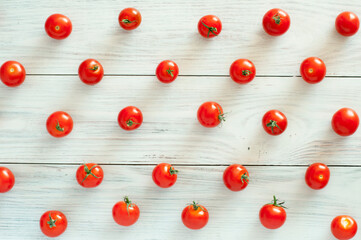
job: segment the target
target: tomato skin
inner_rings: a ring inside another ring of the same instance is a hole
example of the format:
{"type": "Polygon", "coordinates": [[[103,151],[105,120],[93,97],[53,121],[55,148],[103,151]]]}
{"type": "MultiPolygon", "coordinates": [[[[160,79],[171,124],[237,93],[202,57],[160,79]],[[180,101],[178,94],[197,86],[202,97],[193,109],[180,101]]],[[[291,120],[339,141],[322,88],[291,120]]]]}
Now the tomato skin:
{"type": "Polygon", "coordinates": [[[279,36],[283,34],[289,29],[290,25],[290,17],[284,10],[276,8],[270,10],[264,15],[263,20],[263,27],[266,33],[272,36],[279,36]]]}
{"type": "Polygon", "coordinates": [[[0,78],[1,80],[6,86],[11,87],[16,87],[20,85],[24,82],[26,76],[26,72],[24,67],[23,66],[23,65],[18,62],[14,61],[8,61],[3,64],[2,65],[0,69],[0,78]]]}
{"type": "Polygon", "coordinates": [[[283,206],[281,205],[284,203],[277,203],[278,200],[274,197],[273,203],[267,204],[263,206],[260,210],[259,214],[259,218],[262,225],[266,228],[271,229],[275,229],[279,228],[285,223],[287,215],[285,210],[283,206]]]}
{"type": "Polygon", "coordinates": [[[335,132],[336,133],[341,136],[349,136],[355,133],[359,125],[359,118],[357,114],[353,109],[349,108],[343,108],[339,110],[333,115],[332,122],[332,127],[335,132]]]}
{"type": "Polygon", "coordinates": [[[319,58],[315,57],[309,57],[303,61],[300,67],[300,72],[303,79],[308,83],[313,84],[318,83],[323,80],[326,74],[326,66],[324,62],[319,58]]]}
{"type": "Polygon", "coordinates": [[[357,223],[354,218],[351,217],[346,215],[343,215],[335,217],[331,223],[331,231],[335,238],[336,238],[340,240],[347,240],[352,238],[356,235],[357,231],[357,223]]]}
{"type": "Polygon", "coordinates": [[[230,75],[233,81],[240,84],[244,84],[248,83],[254,79],[256,74],[256,69],[254,65],[250,60],[246,59],[238,59],[233,62],[230,68],[230,75]]]}
{"type": "Polygon", "coordinates": [[[208,222],[209,216],[208,210],[203,206],[198,204],[193,201],[193,204],[191,204],[183,209],[181,216],[183,224],[190,229],[196,230],[205,227],[208,222]]]}
{"type": "Polygon", "coordinates": [[[118,115],[118,123],[121,128],[128,131],[134,130],[140,127],[143,121],[143,116],[141,111],[136,107],[132,106],[128,106],[121,110],[118,115]]]}
{"type": "Polygon", "coordinates": [[[177,77],[179,73],[179,69],[177,64],[174,62],[170,60],[164,60],[157,66],[156,71],[156,75],[159,81],[163,82],[164,83],[170,83],[174,81],[177,77]]]}
{"type": "Polygon", "coordinates": [[[344,36],[348,37],[353,35],[357,33],[360,24],[358,16],[352,12],[341,12],[337,17],[335,21],[335,26],[338,33],[344,36]]]}
{"type": "Polygon", "coordinates": [[[221,106],[218,103],[214,102],[205,102],[200,106],[198,110],[197,115],[198,120],[202,126],[209,128],[215,127],[219,125],[222,121],[225,121],[223,110],[221,106]]]}
{"type": "Polygon", "coordinates": [[[78,69],[78,75],[82,82],[89,85],[94,85],[98,83],[102,80],[104,73],[103,67],[102,66],[97,60],[93,59],[87,59],[81,63],[78,69]]]}
{"type": "Polygon", "coordinates": [[[239,164],[235,164],[228,166],[225,170],[223,176],[223,181],[226,187],[232,191],[240,191],[244,189],[248,186],[249,180],[249,174],[247,169],[243,166],[239,164]]]}
{"type": "Polygon", "coordinates": [[[66,217],[62,212],[54,210],[50,211],[48,211],[43,214],[40,219],[40,228],[44,235],[48,236],[49,237],[56,237],[60,235],[66,230],[68,222],[66,217]],[[51,227],[50,224],[51,220],[55,221],[54,226],[51,227]],[[50,219],[49,215],[50,213],[51,218],[51,219],[50,219]]]}
{"type": "Polygon", "coordinates": [[[271,110],[267,112],[266,112],[263,117],[262,122],[263,127],[266,132],[271,135],[279,135],[285,131],[287,127],[288,123],[286,116],[281,112],[277,110],[271,110]],[[274,125],[273,128],[273,132],[272,129],[272,124],[274,125]]]}
{"type": "Polygon", "coordinates": [[[154,168],[152,174],[152,178],[155,184],[162,188],[168,188],[174,185],[177,179],[177,175],[178,171],[173,168],[170,164],[166,163],[160,163],[154,168]]]}
{"type": "Polygon", "coordinates": [[[124,201],[120,201],[116,203],[113,207],[112,212],[113,218],[116,223],[123,226],[130,226],[137,222],[138,218],[139,218],[140,212],[138,206],[130,201],[128,197],[124,197],[124,201]]]}
{"type": "Polygon", "coordinates": [[[45,28],[46,32],[50,37],[54,39],[61,40],[66,38],[71,34],[72,30],[72,24],[70,20],[67,16],[60,14],[54,14],[50,16],[46,20],[45,24],[45,28]]]}
{"type": "Polygon", "coordinates": [[[330,171],[328,167],[324,164],[320,163],[315,163],[311,165],[310,165],[307,170],[305,176],[305,180],[307,185],[311,188],[315,190],[318,190],[324,188],[328,183],[330,176],[330,171]]]}
{"type": "Polygon", "coordinates": [[[62,111],[58,111],[53,113],[48,117],[46,124],[47,129],[50,135],[57,138],[64,137],[66,136],[72,131],[73,127],[73,121],[71,117],[68,113],[62,111]]]}
{"type": "Polygon", "coordinates": [[[206,15],[201,18],[198,23],[198,31],[200,34],[202,36],[206,38],[212,38],[219,35],[220,34],[222,29],[222,25],[221,21],[217,16],[213,15],[206,15]]]}
{"type": "Polygon", "coordinates": [[[14,175],[11,171],[11,170],[5,167],[0,167],[0,193],[4,193],[10,191],[13,187],[15,183],[15,179],[14,175]]]}
{"type": "Polygon", "coordinates": [[[102,183],[104,175],[102,168],[98,165],[94,163],[88,163],[82,165],[77,169],[76,176],[77,181],[82,187],[87,188],[92,188],[96,187],[102,183]]]}
{"type": "Polygon", "coordinates": [[[142,18],[140,13],[137,9],[133,8],[124,8],[120,13],[118,17],[119,24],[123,29],[127,30],[131,30],[135,29],[141,24],[142,18]]]}

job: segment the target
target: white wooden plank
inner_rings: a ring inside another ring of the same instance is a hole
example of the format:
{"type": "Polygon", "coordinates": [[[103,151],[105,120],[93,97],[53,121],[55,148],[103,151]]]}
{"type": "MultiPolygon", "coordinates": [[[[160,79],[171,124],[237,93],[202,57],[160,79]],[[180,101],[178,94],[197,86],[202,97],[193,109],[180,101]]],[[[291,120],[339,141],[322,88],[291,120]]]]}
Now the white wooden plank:
{"type": "Polygon", "coordinates": [[[335,0],[280,0],[276,2],[260,0],[232,0],[218,1],[200,0],[196,1],[188,0],[161,0],[155,1],[147,0],[139,1],[127,0],[122,2],[105,0],[92,1],[82,0],[55,0],[50,3],[46,0],[29,1],[15,0],[3,0],[0,12],[0,62],[12,59],[22,62],[28,73],[55,74],[76,74],[79,64],[85,59],[91,57],[98,59],[104,66],[106,74],[154,74],[157,64],[164,59],[173,59],[179,66],[181,75],[227,75],[229,67],[234,60],[240,58],[248,58],[255,63],[259,75],[299,75],[299,64],[308,56],[318,56],[324,60],[328,69],[328,75],[361,75],[358,59],[361,57],[360,34],[347,38],[337,35],[334,26],[335,17],[342,11],[350,10],[361,16],[361,6],[358,0],[341,1],[335,0]],[[291,15],[291,28],[284,36],[276,38],[268,36],[264,33],[261,23],[264,12],[275,7],[281,7],[291,15]],[[67,15],[73,23],[73,31],[69,38],[63,41],[57,41],[47,37],[43,26],[47,17],[57,12],[67,15]],[[219,37],[211,40],[201,39],[196,28],[199,18],[208,14],[214,14],[219,16],[223,23],[223,30],[219,37]],[[129,5],[138,8],[143,16],[142,26],[132,32],[124,32],[118,25],[117,18],[120,11],[129,5]]]}

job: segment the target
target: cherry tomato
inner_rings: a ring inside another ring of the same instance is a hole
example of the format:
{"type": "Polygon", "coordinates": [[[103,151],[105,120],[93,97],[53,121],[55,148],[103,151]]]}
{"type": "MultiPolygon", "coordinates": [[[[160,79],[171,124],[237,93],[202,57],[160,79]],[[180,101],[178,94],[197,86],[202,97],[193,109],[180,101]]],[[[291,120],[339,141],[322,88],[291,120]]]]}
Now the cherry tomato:
{"type": "Polygon", "coordinates": [[[198,30],[201,36],[205,37],[206,38],[212,38],[219,35],[221,32],[222,28],[222,24],[220,20],[217,16],[211,15],[206,15],[201,18],[198,23],[198,30]]]}
{"type": "Polygon", "coordinates": [[[266,33],[267,33],[272,36],[279,36],[283,34],[289,29],[290,25],[290,18],[289,16],[286,12],[281,9],[276,8],[270,10],[264,15],[263,20],[263,27],[266,33]]]}
{"type": "Polygon", "coordinates": [[[73,121],[71,117],[68,113],[62,111],[58,111],[53,113],[48,117],[46,124],[47,129],[50,135],[57,138],[64,137],[70,133],[72,131],[73,127],[73,121]]]}
{"type": "Polygon", "coordinates": [[[357,114],[353,109],[349,108],[343,108],[339,110],[333,115],[332,122],[332,127],[333,129],[338,135],[343,136],[349,136],[355,133],[359,125],[359,118],[357,114]]]}
{"type": "Polygon", "coordinates": [[[357,33],[360,24],[359,19],[357,15],[351,12],[341,12],[337,17],[335,23],[336,31],[337,29],[338,33],[344,36],[351,36],[357,33]]]}
{"type": "Polygon", "coordinates": [[[97,60],[93,59],[87,59],[81,63],[78,69],[78,74],[81,80],[82,81],[86,84],[90,85],[94,85],[98,83],[102,80],[104,73],[103,67],[102,66],[97,60]]]}
{"type": "Polygon", "coordinates": [[[199,108],[197,114],[198,121],[205,127],[210,128],[218,126],[222,121],[225,121],[225,119],[222,107],[217,103],[215,102],[204,102],[199,108]]]}
{"type": "Polygon", "coordinates": [[[336,238],[340,240],[346,240],[351,239],[356,235],[357,231],[357,223],[354,218],[351,217],[346,215],[342,215],[334,218],[331,224],[331,231],[335,238],[336,238]]]}
{"type": "Polygon", "coordinates": [[[330,176],[330,171],[328,167],[324,164],[320,163],[315,163],[311,165],[310,165],[307,170],[305,176],[305,180],[307,185],[311,188],[317,190],[324,188],[328,183],[330,176]]]}
{"type": "Polygon", "coordinates": [[[13,187],[15,183],[15,178],[12,172],[8,168],[4,167],[0,167],[0,193],[4,193],[10,191],[13,187]]]}
{"type": "Polygon", "coordinates": [[[283,207],[284,202],[278,202],[278,198],[277,200],[275,196],[273,196],[273,201],[269,204],[264,205],[260,210],[259,215],[259,217],[260,221],[265,228],[271,229],[275,229],[279,228],[283,225],[286,220],[286,213],[284,205],[283,207]]]}
{"type": "Polygon", "coordinates": [[[240,191],[244,189],[248,186],[249,180],[249,174],[246,168],[243,166],[239,164],[233,164],[226,168],[223,175],[223,181],[226,187],[232,191],[240,191]]]}
{"type": "Polygon", "coordinates": [[[50,16],[46,19],[45,25],[45,29],[47,34],[52,38],[59,40],[67,38],[71,33],[72,31],[72,24],[69,18],[61,14],[54,14],[50,16]]]}
{"type": "Polygon", "coordinates": [[[309,57],[303,61],[300,67],[300,72],[303,79],[308,83],[313,84],[318,83],[323,80],[326,74],[326,66],[323,61],[319,58],[315,57],[309,57]]]}
{"type": "Polygon", "coordinates": [[[168,188],[174,185],[177,179],[177,176],[178,170],[175,170],[170,164],[166,163],[160,163],[162,164],[158,164],[154,169],[152,173],[152,176],[154,183],[160,187],[164,188],[168,188]]]}
{"type": "Polygon", "coordinates": [[[94,163],[87,163],[89,164],[84,164],[78,168],[76,174],[76,178],[79,184],[83,187],[88,188],[92,188],[96,187],[102,183],[104,175],[102,168],[98,165],[94,163]]]}
{"type": "Polygon", "coordinates": [[[198,204],[193,201],[193,203],[184,208],[181,216],[183,224],[187,227],[194,230],[200,229],[204,227],[207,223],[209,218],[209,214],[207,210],[204,206],[198,204]]]}
{"type": "Polygon", "coordinates": [[[119,15],[118,20],[121,27],[126,30],[131,30],[135,29],[141,24],[142,18],[140,13],[137,9],[133,8],[126,8],[122,10],[119,15]]]}
{"type": "Polygon", "coordinates": [[[62,212],[54,210],[50,211],[48,211],[43,214],[40,219],[40,228],[44,235],[48,236],[49,237],[56,237],[60,235],[66,230],[68,222],[66,217],[62,212]]]}
{"type": "Polygon", "coordinates": [[[118,116],[118,123],[121,128],[128,131],[137,129],[138,128],[139,128],[143,121],[143,116],[141,111],[137,108],[133,106],[129,106],[121,110],[118,116]]]}
{"type": "Polygon", "coordinates": [[[248,83],[253,80],[256,74],[256,69],[254,65],[250,60],[244,59],[239,59],[235,61],[231,64],[230,71],[230,75],[233,81],[237,83],[242,84],[248,83]]]}
{"type": "Polygon", "coordinates": [[[120,201],[115,204],[112,210],[112,213],[114,221],[120,225],[125,226],[129,226],[134,224],[138,220],[140,213],[138,206],[130,201],[128,197],[124,197],[124,201],[120,201]]]}
{"type": "Polygon", "coordinates": [[[179,72],[179,69],[176,63],[170,60],[163,60],[158,66],[156,70],[156,75],[159,81],[163,82],[164,83],[170,83],[174,81],[177,77],[179,72]]]}
{"type": "Polygon", "coordinates": [[[0,71],[0,78],[1,80],[6,86],[11,87],[16,87],[20,85],[24,82],[26,76],[26,72],[24,67],[23,66],[23,65],[18,62],[14,61],[7,61],[1,66],[0,71]]]}
{"type": "Polygon", "coordinates": [[[268,134],[273,135],[279,135],[285,131],[287,127],[288,124],[286,116],[281,112],[277,110],[271,110],[267,112],[266,112],[264,116],[263,115],[262,124],[264,129],[268,134]]]}

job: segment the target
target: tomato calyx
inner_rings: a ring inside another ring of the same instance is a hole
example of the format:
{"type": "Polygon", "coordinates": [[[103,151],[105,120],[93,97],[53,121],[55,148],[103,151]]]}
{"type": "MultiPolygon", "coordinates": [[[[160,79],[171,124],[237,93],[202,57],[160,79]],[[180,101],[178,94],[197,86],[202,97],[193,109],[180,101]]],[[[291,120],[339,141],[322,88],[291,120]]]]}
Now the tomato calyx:
{"type": "Polygon", "coordinates": [[[130,120],[126,121],[126,125],[129,127],[130,127],[134,124],[141,124],[133,121],[134,120],[128,119],[130,120]]]}
{"type": "Polygon", "coordinates": [[[225,113],[222,113],[219,107],[217,107],[219,113],[218,118],[220,122],[225,121],[226,121],[225,116],[224,117],[225,113]]]}
{"type": "Polygon", "coordinates": [[[279,14],[277,14],[279,13],[275,14],[272,18],[275,22],[278,26],[281,22],[281,18],[279,14]]]}
{"type": "Polygon", "coordinates": [[[172,77],[174,77],[174,73],[173,75],[174,70],[171,70],[170,68],[165,71],[172,77]]]}
{"type": "Polygon", "coordinates": [[[174,169],[174,167],[170,167],[169,172],[171,176],[178,173],[178,170],[174,169]]]}
{"type": "Polygon", "coordinates": [[[95,165],[93,166],[89,169],[86,165],[85,163],[84,166],[84,170],[86,174],[86,175],[82,181],[81,183],[83,183],[89,175],[91,175],[96,178],[100,178],[94,174],[93,172],[92,174],[92,169],[98,166],[99,165],[95,165]]]}
{"type": "Polygon", "coordinates": [[[129,211],[129,207],[133,207],[133,203],[131,202],[127,196],[124,197],[124,202],[126,203],[126,207],[128,215],[130,214],[129,211]]]}
{"type": "Polygon", "coordinates": [[[56,224],[55,224],[57,220],[55,220],[52,218],[50,212],[49,215],[49,221],[47,221],[47,225],[48,224],[50,228],[56,227],[56,224]]]}
{"type": "Polygon", "coordinates": [[[92,66],[94,67],[88,68],[93,71],[97,71],[99,68],[99,66],[97,65],[92,66]]]}
{"type": "Polygon", "coordinates": [[[203,207],[199,205],[199,204],[194,201],[192,201],[194,202],[188,205],[192,206],[195,211],[197,211],[199,207],[202,211],[207,212],[204,208],[203,210],[203,207]]]}
{"type": "Polygon", "coordinates": [[[270,122],[266,124],[267,127],[271,127],[271,132],[274,133],[274,127],[276,127],[282,131],[284,131],[278,126],[277,121],[271,120],[270,121],[270,122]]]}
{"type": "Polygon", "coordinates": [[[279,198],[278,200],[274,194],[272,202],[270,204],[274,206],[279,207],[286,209],[288,208],[283,205],[285,202],[286,201],[279,202],[279,198]]]}
{"type": "Polygon", "coordinates": [[[63,132],[64,132],[64,128],[61,127],[59,122],[60,121],[56,120],[57,121],[56,128],[58,131],[63,132]]]}
{"type": "Polygon", "coordinates": [[[249,175],[248,177],[247,173],[244,173],[241,177],[241,181],[243,185],[245,183],[243,182],[249,183],[249,175]]]}
{"type": "Polygon", "coordinates": [[[244,76],[248,76],[253,73],[251,72],[253,71],[247,70],[242,70],[242,75],[244,76]]]}
{"type": "Polygon", "coordinates": [[[122,22],[126,24],[130,24],[131,23],[136,22],[136,20],[132,21],[131,21],[128,19],[122,19],[122,22]]]}
{"type": "Polygon", "coordinates": [[[210,27],[206,25],[203,21],[201,21],[202,25],[208,29],[207,37],[208,39],[211,32],[214,36],[217,36],[218,35],[217,31],[218,32],[217,28],[213,27],[210,27]]]}

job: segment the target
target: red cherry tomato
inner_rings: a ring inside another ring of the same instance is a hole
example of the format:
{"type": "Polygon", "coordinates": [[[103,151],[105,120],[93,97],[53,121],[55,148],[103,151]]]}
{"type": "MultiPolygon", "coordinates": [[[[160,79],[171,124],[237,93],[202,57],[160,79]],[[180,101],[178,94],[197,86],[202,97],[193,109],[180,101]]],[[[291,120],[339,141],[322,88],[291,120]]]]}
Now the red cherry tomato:
{"type": "Polygon", "coordinates": [[[279,203],[275,196],[273,196],[273,200],[272,203],[264,205],[260,210],[259,214],[259,218],[262,225],[266,228],[271,229],[275,229],[279,228],[285,223],[286,219],[286,213],[284,205],[283,207],[284,201],[279,203]]]}
{"type": "Polygon", "coordinates": [[[126,8],[122,10],[119,15],[118,20],[121,27],[126,30],[131,30],[135,29],[141,24],[142,18],[140,13],[137,9],[133,8],[126,8]]]}
{"type": "Polygon", "coordinates": [[[320,163],[315,163],[311,165],[310,165],[307,170],[305,176],[305,180],[307,185],[311,188],[317,190],[324,188],[328,183],[330,176],[330,171],[328,167],[324,164],[320,163]]]}
{"type": "Polygon", "coordinates": [[[266,112],[264,116],[263,115],[262,124],[264,129],[268,134],[273,135],[279,135],[285,131],[287,127],[288,123],[286,116],[281,112],[277,110],[271,110],[267,112],[266,112]]]}
{"type": "Polygon", "coordinates": [[[96,187],[102,183],[104,175],[102,168],[98,165],[94,163],[87,163],[89,164],[84,164],[78,168],[76,174],[76,178],[79,184],[83,187],[88,188],[92,188],[96,187]]]}
{"type": "Polygon", "coordinates": [[[183,209],[181,217],[184,225],[189,228],[195,230],[203,228],[207,223],[209,218],[209,214],[207,210],[204,206],[198,204],[193,201],[193,203],[183,209]]]}
{"type": "Polygon", "coordinates": [[[264,15],[263,20],[263,27],[266,33],[267,33],[272,36],[279,36],[283,34],[289,29],[290,25],[290,18],[288,14],[284,11],[280,9],[275,8],[270,10],[264,15]]]}
{"type": "Polygon", "coordinates": [[[154,183],[160,187],[164,188],[168,188],[174,185],[177,179],[177,176],[178,170],[175,170],[170,164],[166,163],[160,163],[162,164],[158,164],[154,169],[152,173],[152,176],[154,183]]]}
{"type": "Polygon", "coordinates": [[[113,218],[116,223],[123,226],[128,226],[132,225],[137,222],[138,218],[139,218],[140,212],[138,206],[130,201],[128,197],[124,197],[124,201],[120,201],[116,203],[113,207],[112,212],[113,218]]]}
{"type": "Polygon", "coordinates": [[[10,191],[13,187],[15,183],[15,178],[12,172],[8,168],[4,167],[0,167],[0,193],[4,193],[10,191]]]}
{"type": "Polygon", "coordinates": [[[339,110],[333,115],[332,122],[332,127],[333,129],[338,135],[343,136],[349,136],[355,133],[359,125],[359,118],[357,114],[353,109],[349,108],[343,108],[339,110]]]}
{"type": "Polygon", "coordinates": [[[24,82],[26,76],[26,72],[24,67],[23,66],[23,65],[18,62],[14,61],[7,61],[1,66],[0,71],[0,78],[1,80],[6,86],[11,87],[16,87],[20,85],[24,82]]]}
{"type": "Polygon", "coordinates": [[[205,127],[210,128],[218,126],[222,121],[225,121],[225,119],[222,107],[217,103],[215,102],[204,102],[199,108],[197,114],[198,121],[205,127]]]}
{"type": "Polygon", "coordinates": [[[45,25],[45,29],[47,34],[52,38],[59,40],[67,38],[71,33],[72,31],[72,24],[69,18],[61,14],[54,14],[50,16],[46,19],[45,25]]]}
{"type": "Polygon", "coordinates": [[[326,66],[323,61],[319,58],[315,57],[309,57],[303,61],[300,67],[300,72],[303,79],[308,83],[313,84],[318,83],[323,80],[326,74],[326,66]]]}
{"type": "Polygon", "coordinates": [[[231,190],[234,191],[240,191],[244,189],[248,186],[249,180],[249,174],[247,170],[244,166],[237,164],[233,164],[226,168],[223,175],[223,181],[226,187],[231,190]]]}
{"type": "Polygon", "coordinates": [[[71,117],[68,113],[62,111],[58,111],[53,113],[48,117],[46,124],[47,129],[50,135],[51,135],[58,138],[63,137],[67,135],[72,131],[73,127],[73,121],[71,117]]]}
{"type": "Polygon", "coordinates": [[[52,211],[48,211],[43,214],[40,219],[40,228],[44,235],[48,236],[49,237],[56,237],[60,235],[66,230],[68,222],[66,217],[63,213],[59,211],[54,210],[52,211]]]}
{"type": "Polygon", "coordinates": [[[78,69],[78,74],[81,80],[82,81],[86,84],[90,85],[94,85],[98,83],[102,80],[104,73],[103,67],[102,66],[97,60],[93,59],[87,59],[81,63],[78,69]]]}
{"type": "Polygon", "coordinates": [[[129,106],[121,110],[118,116],[118,123],[121,128],[128,131],[137,129],[138,128],[139,128],[143,121],[143,116],[141,111],[136,107],[132,106],[129,106]]]}
{"type": "Polygon", "coordinates": [[[235,61],[231,64],[230,71],[230,75],[233,81],[237,83],[242,84],[248,83],[253,80],[256,74],[256,69],[254,65],[250,60],[244,59],[239,59],[235,61]]]}
{"type": "Polygon", "coordinates": [[[159,81],[163,82],[164,83],[170,83],[174,81],[177,77],[179,72],[179,69],[176,63],[170,60],[163,60],[158,66],[156,70],[156,75],[159,81]]]}
{"type": "Polygon", "coordinates": [[[335,23],[336,31],[337,29],[338,33],[344,36],[351,36],[357,33],[360,24],[359,19],[357,15],[351,12],[341,12],[337,17],[335,23]]]}
{"type": "Polygon", "coordinates": [[[346,240],[351,239],[356,235],[357,231],[357,222],[351,217],[346,215],[342,215],[334,218],[331,224],[331,231],[335,238],[339,239],[340,240],[346,240]]]}
{"type": "Polygon", "coordinates": [[[201,36],[205,37],[206,38],[212,38],[219,35],[221,32],[222,28],[222,24],[220,20],[217,16],[211,15],[206,15],[201,18],[198,23],[198,30],[201,36]]]}

